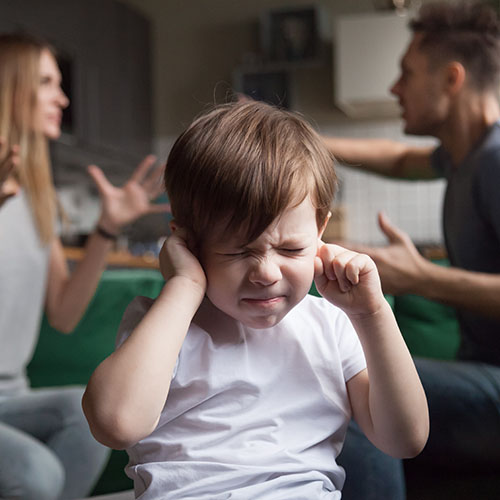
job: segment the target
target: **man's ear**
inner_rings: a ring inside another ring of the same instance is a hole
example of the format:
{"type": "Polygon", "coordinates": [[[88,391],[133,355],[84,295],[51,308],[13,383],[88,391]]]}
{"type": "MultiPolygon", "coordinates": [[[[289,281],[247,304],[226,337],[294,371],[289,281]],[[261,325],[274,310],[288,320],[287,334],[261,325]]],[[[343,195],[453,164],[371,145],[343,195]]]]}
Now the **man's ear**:
{"type": "Polygon", "coordinates": [[[456,95],[463,87],[465,82],[466,76],[466,71],[464,67],[461,63],[456,61],[452,61],[446,65],[445,70],[445,76],[446,80],[445,83],[447,91],[451,95],[456,95]]]}
{"type": "Polygon", "coordinates": [[[318,238],[321,239],[323,234],[330,219],[332,215],[331,211],[329,211],[322,224],[319,228],[318,231],[318,238]]]}
{"type": "Polygon", "coordinates": [[[174,218],[169,222],[169,226],[172,233],[176,233],[175,232],[178,228],[178,226],[174,218]]]}

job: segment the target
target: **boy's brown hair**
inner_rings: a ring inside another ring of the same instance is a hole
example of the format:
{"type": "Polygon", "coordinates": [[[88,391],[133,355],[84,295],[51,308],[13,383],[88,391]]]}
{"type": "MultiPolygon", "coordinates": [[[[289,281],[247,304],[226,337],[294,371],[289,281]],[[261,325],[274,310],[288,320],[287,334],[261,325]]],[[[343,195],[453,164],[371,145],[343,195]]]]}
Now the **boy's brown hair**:
{"type": "Polygon", "coordinates": [[[204,236],[211,229],[215,221],[225,223],[225,233],[238,233],[243,235],[248,243],[254,240],[287,208],[298,205],[309,195],[315,208],[318,228],[324,223],[329,212],[337,186],[333,158],[313,128],[298,115],[255,100],[220,105],[198,118],[182,133],[173,146],[166,163],[165,184],[177,226],[186,228],[193,239],[193,245],[198,248],[204,236]]]}

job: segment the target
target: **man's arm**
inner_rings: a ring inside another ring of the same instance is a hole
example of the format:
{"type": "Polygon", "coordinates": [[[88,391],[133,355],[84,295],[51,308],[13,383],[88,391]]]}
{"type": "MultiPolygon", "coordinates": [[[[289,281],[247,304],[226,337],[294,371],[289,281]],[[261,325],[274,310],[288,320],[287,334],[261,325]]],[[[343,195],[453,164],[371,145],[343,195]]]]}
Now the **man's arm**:
{"type": "Polygon", "coordinates": [[[331,137],[322,137],[329,150],[340,163],[346,166],[365,170],[388,177],[407,179],[435,179],[436,175],[431,166],[431,155],[434,149],[433,147],[417,147],[394,141],[382,139],[362,139],[331,137]]]}
{"type": "Polygon", "coordinates": [[[381,279],[384,292],[390,294],[398,295],[410,293],[448,304],[454,307],[467,309],[494,318],[500,319],[500,275],[494,274],[474,272],[452,267],[444,267],[433,263],[423,257],[418,251],[407,234],[392,224],[384,214],[379,214],[379,224],[382,230],[388,238],[389,244],[383,247],[370,247],[362,245],[349,245],[353,250],[368,254],[376,263],[381,279]]]}
{"type": "Polygon", "coordinates": [[[410,293],[443,303],[459,309],[466,309],[485,316],[500,320],[500,274],[494,274],[469,271],[453,267],[445,267],[432,263],[420,255],[415,248],[416,255],[410,257],[403,248],[401,254],[397,249],[388,247],[367,249],[356,246],[356,249],[362,250],[371,255],[376,263],[380,273],[384,292],[389,294],[398,295],[410,293]]]}
{"type": "Polygon", "coordinates": [[[421,276],[415,279],[413,293],[459,308],[467,309],[486,316],[500,320],[500,275],[468,271],[452,267],[448,268],[425,261],[424,271],[421,276]]]}

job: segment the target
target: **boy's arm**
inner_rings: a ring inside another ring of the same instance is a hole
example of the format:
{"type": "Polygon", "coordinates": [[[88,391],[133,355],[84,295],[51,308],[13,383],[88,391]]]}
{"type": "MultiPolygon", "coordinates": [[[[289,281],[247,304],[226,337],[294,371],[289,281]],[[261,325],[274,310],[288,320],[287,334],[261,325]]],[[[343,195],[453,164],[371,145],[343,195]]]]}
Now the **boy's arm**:
{"type": "Polygon", "coordinates": [[[98,366],[89,382],[83,398],[83,408],[91,430],[96,439],[107,446],[117,449],[126,448],[148,435],[155,429],[167,397],[173,372],[179,352],[192,319],[204,296],[207,281],[201,266],[187,248],[180,229],[165,244],[160,257],[164,274],[170,276],[156,301],[124,343],[98,366]],[[166,259],[170,270],[164,271],[166,259]]]}
{"type": "Polygon", "coordinates": [[[401,458],[414,456],[421,451],[427,439],[429,426],[426,398],[412,359],[403,339],[389,305],[383,296],[377,271],[373,261],[367,256],[350,251],[336,245],[324,245],[319,249],[316,270],[316,286],[323,296],[346,312],[358,334],[367,362],[367,368],[346,382],[354,417],[368,438],[385,453],[401,458]]]}
{"type": "Polygon", "coordinates": [[[413,362],[401,335],[388,303],[372,317],[350,319],[360,339],[367,362],[367,368],[347,382],[347,386],[354,418],[370,441],[385,453],[398,458],[408,458],[416,456],[423,448],[428,437],[429,425],[426,398],[413,362]]]}
{"type": "Polygon", "coordinates": [[[346,166],[365,170],[388,177],[407,179],[430,179],[435,178],[436,174],[431,166],[431,155],[434,147],[417,147],[395,141],[383,139],[366,139],[331,137],[324,136],[323,140],[328,149],[340,163],[346,166]]]}

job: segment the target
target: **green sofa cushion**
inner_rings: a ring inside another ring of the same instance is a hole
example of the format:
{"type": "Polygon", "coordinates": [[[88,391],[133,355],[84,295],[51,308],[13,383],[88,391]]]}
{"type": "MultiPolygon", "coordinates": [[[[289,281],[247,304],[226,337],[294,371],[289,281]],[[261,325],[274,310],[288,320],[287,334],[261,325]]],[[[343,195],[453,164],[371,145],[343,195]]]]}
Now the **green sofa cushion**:
{"type": "Polygon", "coordinates": [[[459,328],[454,309],[448,306],[414,295],[404,295],[395,297],[394,309],[397,321],[401,331],[411,353],[415,356],[449,360],[455,359],[460,340],[459,328]]]}
{"type": "Polygon", "coordinates": [[[71,335],[65,335],[50,327],[46,319],[43,319],[40,337],[32,360],[28,367],[28,374],[32,387],[42,387],[75,384],[86,384],[95,367],[114,350],[115,339],[118,328],[125,309],[135,296],[140,295],[156,297],[163,286],[163,280],[160,273],[154,270],[127,269],[123,270],[108,270],[103,273],[96,292],[84,316],[71,335]]]}
{"type": "MultiPolygon", "coordinates": [[[[410,351],[415,356],[448,360],[455,359],[460,341],[460,333],[459,326],[455,311],[452,307],[414,295],[404,295],[395,297],[394,310],[400,328],[410,351]]],[[[446,259],[437,259],[432,262],[442,266],[448,267],[450,262],[446,259]]]]}

